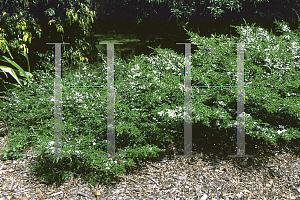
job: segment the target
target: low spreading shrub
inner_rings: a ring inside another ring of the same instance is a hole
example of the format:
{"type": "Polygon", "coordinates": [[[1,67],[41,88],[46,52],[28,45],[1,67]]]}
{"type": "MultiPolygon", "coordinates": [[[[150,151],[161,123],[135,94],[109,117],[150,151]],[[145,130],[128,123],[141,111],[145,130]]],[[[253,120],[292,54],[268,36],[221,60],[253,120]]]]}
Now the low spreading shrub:
{"type": "MultiPolygon", "coordinates": [[[[13,153],[7,153],[5,159],[22,157],[21,151],[32,145],[36,151],[38,162],[33,167],[39,173],[41,178],[49,182],[65,180],[70,174],[83,174],[86,180],[94,185],[98,182],[105,182],[133,168],[142,161],[161,157],[169,145],[173,145],[178,149],[183,148],[183,141],[184,75],[185,57],[169,49],[162,49],[158,47],[151,56],[140,55],[125,62],[121,59],[115,62],[115,130],[116,156],[112,159],[106,157],[106,107],[106,88],[81,88],[67,87],[62,89],[62,117],[63,121],[62,140],[62,156],[54,158],[45,156],[53,155],[51,149],[54,143],[53,117],[54,107],[53,83],[54,71],[36,71],[31,87],[26,88],[30,96],[25,95],[17,90],[6,92],[12,101],[1,106],[1,117],[5,123],[12,127],[11,136],[7,138],[11,149],[15,148],[13,153]]],[[[299,102],[299,67],[296,63],[299,51],[298,36],[289,32],[285,25],[279,24],[285,32],[282,36],[277,37],[270,35],[262,29],[253,27],[239,27],[240,36],[239,41],[250,42],[255,42],[255,45],[248,45],[245,54],[245,62],[246,102],[245,106],[246,118],[245,132],[252,137],[261,137],[270,142],[275,142],[281,137],[288,141],[294,138],[299,138],[299,102]],[[281,45],[283,41],[287,42],[281,54],[275,51],[281,45]],[[266,48],[271,49],[266,53],[266,48]]],[[[202,89],[195,87],[192,91],[193,138],[194,146],[193,151],[206,142],[219,140],[234,148],[235,144],[236,98],[236,88],[213,88],[202,89]]],[[[236,45],[229,45],[221,42],[230,40],[224,36],[208,38],[201,38],[196,34],[189,32],[192,43],[198,43],[192,57],[192,85],[236,85],[236,45]]],[[[62,80],[62,86],[106,85],[107,73],[106,63],[86,66],[75,73],[63,69],[62,80]]]]}
{"type": "MultiPolygon", "coordinates": [[[[289,141],[289,140],[299,138],[299,110],[300,106],[298,102],[300,78],[299,71],[299,35],[290,31],[286,23],[281,23],[275,20],[279,30],[284,33],[277,37],[261,28],[253,27],[236,27],[238,32],[241,36],[237,40],[238,42],[253,43],[245,45],[245,58],[244,62],[245,80],[245,132],[253,137],[262,138],[269,142],[274,143],[280,138],[289,141]]],[[[197,49],[193,55],[193,85],[236,85],[237,74],[236,71],[236,45],[232,44],[226,44],[229,39],[223,36],[219,37],[213,36],[209,39],[201,38],[196,34],[190,33],[192,43],[198,43],[197,49]]],[[[235,118],[236,94],[236,88],[229,89],[213,89],[213,91],[205,89],[200,89],[198,94],[202,94],[200,101],[204,98],[206,102],[213,103],[211,111],[207,116],[214,116],[214,107],[218,109],[226,117],[221,119],[216,119],[219,127],[227,128],[232,127],[234,121],[228,121],[228,114],[235,118]]],[[[193,89],[193,94],[196,95],[199,89],[193,89]]],[[[197,106],[203,106],[198,103],[197,106]]],[[[206,119],[212,123],[212,120],[206,119]]]]}

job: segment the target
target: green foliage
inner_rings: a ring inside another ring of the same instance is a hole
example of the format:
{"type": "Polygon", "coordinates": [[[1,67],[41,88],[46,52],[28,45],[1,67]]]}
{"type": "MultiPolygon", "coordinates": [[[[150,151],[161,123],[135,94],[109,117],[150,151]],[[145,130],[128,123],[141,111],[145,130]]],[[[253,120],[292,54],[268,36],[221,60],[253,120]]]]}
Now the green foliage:
{"type": "Polygon", "coordinates": [[[20,150],[20,148],[24,146],[21,145],[13,145],[15,146],[11,148],[9,147],[2,147],[2,150],[6,150],[6,152],[3,152],[3,156],[7,158],[8,159],[18,159],[20,160],[22,156],[22,155],[19,150],[20,150]]]}
{"type": "MultiPolygon", "coordinates": [[[[62,155],[56,158],[46,157],[53,154],[54,120],[53,77],[55,72],[47,71],[35,71],[31,86],[25,87],[31,95],[30,99],[21,95],[21,90],[8,91],[7,95],[12,99],[1,107],[1,121],[12,127],[12,135],[7,137],[9,146],[13,153],[8,152],[3,159],[14,158],[20,158],[20,152],[28,147],[33,146],[37,155],[37,162],[33,167],[40,177],[50,183],[64,181],[71,174],[84,175],[84,179],[95,186],[98,181],[106,182],[137,166],[140,162],[151,159],[155,160],[163,155],[168,145],[173,144],[177,148],[183,148],[184,71],[185,61],[184,55],[179,55],[169,49],[162,49],[158,47],[151,56],[140,55],[126,62],[120,59],[115,62],[115,133],[116,155],[113,159],[106,157],[106,117],[107,113],[106,88],[81,88],[67,87],[62,90],[62,117],[63,121],[62,138],[62,155]]],[[[299,70],[297,54],[299,50],[298,36],[291,33],[285,25],[279,25],[284,32],[282,36],[276,37],[271,35],[262,29],[253,27],[240,27],[239,32],[242,36],[237,41],[252,42],[256,44],[246,46],[245,61],[246,102],[245,106],[246,118],[246,133],[252,137],[260,137],[270,142],[276,142],[280,137],[288,141],[294,138],[299,138],[299,103],[299,70]],[[280,46],[283,51],[276,51],[280,46]]],[[[197,138],[196,143],[200,140],[214,142],[218,140],[226,141],[229,146],[235,146],[235,126],[236,88],[210,89],[192,88],[192,106],[193,123],[202,129],[193,129],[193,138],[197,138]]],[[[190,32],[191,40],[197,49],[193,51],[192,64],[192,86],[201,85],[236,85],[236,45],[222,42],[230,40],[224,36],[207,38],[202,38],[190,32]]],[[[63,69],[62,80],[62,86],[105,85],[106,81],[106,63],[93,66],[85,66],[76,73],[63,69]]]]}
{"type": "MultiPolygon", "coordinates": [[[[28,53],[28,49],[24,43],[28,41],[30,44],[32,38],[29,34],[27,30],[26,21],[21,20],[20,22],[13,21],[9,19],[8,21],[4,21],[4,26],[5,28],[9,27],[13,29],[6,29],[0,28],[1,32],[0,37],[1,38],[0,43],[0,47],[2,55],[0,55],[0,62],[1,60],[0,67],[1,73],[3,72],[8,80],[0,77],[1,85],[0,89],[3,90],[9,88],[18,87],[23,86],[19,80],[20,76],[26,77],[28,81],[32,76],[30,72],[30,68],[29,59],[27,53],[28,53]],[[20,55],[24,55],[26,59],[28,72],[25,72],[23,68],[17,63],[13,60],[14,58],[10,51],[10,47],[12,43],[12,50],[20,55]],[[19,33],[23,32],[23,39],[18,41],[15,38],[13,43],[10,41],[10,46],[8,43],[6,39],[7,35],[15,31],[18,31],[19,33]],[[7,72],[16,80],[19,85],[13,84],[9,81],[11,77],[7,77],[7,72]],[[3,55],[6,51],[10,58],[3,55]],[[15,67],[18,71],[15,72],[14,69],[15,67]]],[[[13,16],[16,18],[23,16],[24,12],[20,12],[20,16],[13,16]]],[[[3,12],[3,16],[9,15],[5,12],[3,12]]]]}
{"type": "MultiPolygon", "coordinates": [[[[8,47],[14,51],[19,52],[24,54],[28,53],[30,54],[29,58],[32,59],[38,56],[39,58],[39,63],[30,62],[35,70],[35,63],[43,69],[41,61],[43,59],[50,61],[53,57],[53,51],[54,45],[46,45],[47,42],[68,42],[72,41],[70,45],[62,45],[62,57],[64,61],[62,64],[63,67],[75,68],[85,62],[93,61],[97,53],[97,50],[95,46],[96,41],[90,33],[91,31],[91,23],[94,23],[95,12],[90,10],[85,4],[89,5],[89,1],[62,1],[58,0],[59,4],[55,1],[47,2],[44,12],[47,17],[47,24],[36,22],[36,13],[33,13],[28,10],[23,8],[23,2],[13,2],[13,10],[10,10],[11,2],[3,4],[3,10],[0,14],[3,16],[0,22],[3,29],[6,33],[5,39],[8,41],[8,47]],[[40,43],[44,43],[44,48],[40,48],[40,43]],[[56,7],[52,7],[53,2],[56,7]],[[64,5],[63,7],[59,7],[59,5],[64,5]]],[[[41,5],[36,1],[32,2],[24,0],[24,5],[37,6],[37,10],[41,5]]],[[[50,65],[48,70],[53,69],[53,65],[50,65]]]]}
{"type": "MultiPolygon", "coordinates": [[[[6,66],[0,65],[0,69],[6,76],[7,79],[8,77],[6,73],[8,73],[22,86],[18,77],[19,76],[22,76],[27,78],[27,79],[29,83],[29,76],[31,79],[33,75],[29,72],[25,72],[19,65],[9,58],[6,57],[2,55],[0,55],[0,60],[7,63],[6,66]],[[19,70],[15,72],[11,67],[7,67],[10,66],[11,65],[18,69],[19,70]],[[9,65],[7,66],[7,64],[11,64],[9,65]],[[17,75],[18,73],[18,76],[17,75]]],[[[1,82],[1,86],[3,86],[7,89],[7,82],[4,82],[2,78],[0,77],[1,82]]],[[[28,62],[28,68],[30,72],[30,70],[29,61],[27,55],[28,54],[25,54],[28,62]]],[[[12,59],[13,59],[13,57],[10,52],[9,52],[12,59]]],[[[8,84],[12,85],[13,84],[9,83],[8,84]]],[[[7,45],[6,48],[7,49],[8,49],[7,45]]],[[[18,84],[17,86],[19,87],[18,84]]]]}
{"type": "MultiPolygon", "coordinates": [[[[258,7],[270,1],[266,0],[252,0],[248,1],[230,0],[221,0],[199,1],[199,2],[192,0],[177,0],[173,1],[159,0],[147,0],[151,3],[162,4],[167,4],[173,16],[177,18],[186,18],[188,19],[192,17],[201,17],[215,19],[221,19],[224,15],[234,13],[234,14],[239,13],[243,13],[243,11],[247,10],[247,12],[254,7],[258,7]]],[[[270,11],[270,5],[267,13],[265,10],[261,11],[260,15],[267,15],[269,19],[272,13],[273,15],[276,11],[275,9],[270,11]]],[[[287,10],[291,3],[282,1],[285,5],[287,10]]],[[[295,3],[292,7],[299,7],[299,4],[295,3]]]]}
{"type": "MultiPolygon", "coordinates": [[[[253,43],[245,45],[245,90],[246,95],[245,108],[246,115],[245,126],[245,132],[253,137],[262,137],[267,141],[274,143],[281,137],[288,141],[293,138],[298,138],[300,133],[298,128],[299,126],[299,104],[296,103],[299,96],[299,68],[298,59],[299,50],[298,35],[290,31],[286,23],[280,23],[274,20],[280,30],[284,32],[282,36],[276,37],[261,28],[253,27],[237,27],[240,35],[239,42],[253,43]]],[[[209,39],[203,38],[190,32],[191,40],[192,43],[197,43],[198,50],[193,54],[193,76],[194,85],[236,85],[236,44],[226,44],[227,39],[223,37],[215,37],[214,35],[209,39]]],[[[221,120],[211,111],[209,117],[220,121],[220,126],[226,128],[235,126],[226,116],[234,114],[236,103],[236,88],[230,89],[214,90],[193,89],[194,98],[201,94],[200,102],[215,102],[214,106],[222,105],[220,114],[225,115],[225,119],[221,120]],[[234,105],[231,109],[225,105],[234,105]]],[[[202,105],[198,104],[199,111],[202,105]]],[[[212,120],[204,119],[208,121],[212,120]]]]}

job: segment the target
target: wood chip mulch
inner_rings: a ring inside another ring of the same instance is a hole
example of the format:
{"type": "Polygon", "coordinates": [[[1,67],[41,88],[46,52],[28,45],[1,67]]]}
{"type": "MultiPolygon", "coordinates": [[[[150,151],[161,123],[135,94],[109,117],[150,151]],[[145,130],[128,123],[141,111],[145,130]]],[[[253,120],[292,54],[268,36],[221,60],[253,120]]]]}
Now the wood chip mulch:
{"type": "MultiPolygon", "coordinates": [[[[219,153],[205,151],[199,152],[196,157],[191,158],[171,156],[165,157],[159,161],[153,162],[147,161],[134,170],[118,178],[118,181],[109,183],[105,185],[98,185],[94,189],[89,189],[88,183],[83,182],[81,178],[69,177],[68,181],[60,185],[48,185],[44,182],[35,181],[36,175],[31,168],[24,166],[30,163],[34,162],[32,148],[26,153],[30,157],[25,160],[14,160],[0,161],[0,200],[9,199],[49,199],[110,199],[194,199],[207,200],[215,199],[219,200],[240,199],[300,199],[300,177],[299,139],[284,145],[268,145],[257,142],[253,144],[253,148],[249,148],[249,154],[254,154],[254,158],[230,158],[226,156],[233,153],[222,152],[223,157],[219,153]]],[[[0,155],[3,146],[7,145],[6,141],[4,137],[0,137],[0,155]]],[[[174,150],[172,154],[182,155],[174,150]]]]}

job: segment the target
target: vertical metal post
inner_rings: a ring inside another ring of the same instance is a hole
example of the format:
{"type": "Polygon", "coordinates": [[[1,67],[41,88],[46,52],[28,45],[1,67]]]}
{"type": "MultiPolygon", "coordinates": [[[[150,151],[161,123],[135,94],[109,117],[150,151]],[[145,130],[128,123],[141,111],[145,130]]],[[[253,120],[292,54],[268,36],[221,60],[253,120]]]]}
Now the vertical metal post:
{"type": "Polygon", "coordinates": [[[230,155],[227,157],[253,157],[253,155],[245,155],[245,121],[244,100],[245,96],[244,83],[244,42],[243,44],[239,43],[237,43],[237,130],[236,128],[237,134],[236,133],[237,142],[236,140],[237,146],[236,155],[230,155]]]}
{"type": "Polygon", "coordinates": [[[107,57],[108,61],[107,78],[107,151],[108,157],[114,157],[115,153],[115,131],[114,110],[114,48],[113,44],[107,44],[107,57]]]}
{"type": "Polygon", "coordinates": [[[55,50],[54,48],[55,54],[55,67],[54,96],[54,140],[55,144],[54,151],[54,155],[46,155],[46,157],[56,157],[59,155],[61,158],[62,142],[62,95],[61,74],[61,44],[71,44],[69,43],[45,43],[48,44],[55,44],[55,50]]]}
{"type": "Polygon", "coordinates": [[[184,114],[184,156],[189,157],[193,156],[192,155],[192,110],[191,91],[191,43],[175,43],[178,44],[185,44],[185,94],[184,114]]]}
{"type": "Polygon", "coordinates": [[[115,94],[114,87],[114,44],[124,44],[122,43],[98,43],[101,44],[107,44],[107,56],[108,62],[107,60],[108,65],[107,74],[108,75],[107,80],[107,156],[110,157],[114,158],[115,154],[115,131],[114,110],[115,94]]]}

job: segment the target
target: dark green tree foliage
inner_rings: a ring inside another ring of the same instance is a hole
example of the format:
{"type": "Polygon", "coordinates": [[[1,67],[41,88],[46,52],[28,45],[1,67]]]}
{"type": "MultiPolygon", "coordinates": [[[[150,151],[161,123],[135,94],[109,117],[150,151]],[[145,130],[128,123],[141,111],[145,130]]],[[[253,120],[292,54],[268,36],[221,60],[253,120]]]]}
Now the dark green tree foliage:
{"type": "MultiPolygon", "coordinates": [[[[62,45],[62,60],[67,60],[68,66],[75,66],[79,63],[74,62],[67,54],[71,55],[73,50],[77,49],[82,53],[81,57],[88,57],[89,61],[94,63],[98,51],[95,46],[97,40],[91,35],[92,27],[90,23],[83,29],[78,22],[71,22],[66,14],[67,9],[71,9],[76,12],[79,20],[83,19],[85,23],[90,16],[86,16],[85,11],[85,6],[81,7],[78,1],[60,0],[51,0],[29,1],[21,2],[12,0],[14,1],[3,2],[1,11],[6,13],[6,15],[1,14],[2,17],[0,23],[7,35],[7,41],[13,40],[16,38],[23,38],[22,33],[16,29],[15,24],[22,20],[26,20],[26,30],[30,32],[34,38],[31,43],[25,43],[29,50],[28,55],[34,71],[38,66],[42,65],[40,61],[43,59],[49,61],[54,58],[53,45],[46,45],[46,43],[55,42],[59,42],[72,43],[69,45],[62,45]],[[63,26],[63,31],[58,30],[59,25],[63,26]],[[36,32],[39,27],[43,31],[40,33],[36,32]],[[9,17],[12,22],[7,22],[9,17]],[[13,18],[14,14],[19,17],[13,18]],[[84,34],[85,31],[88,34],[84,34]]],[[[89,6],[90,0],[80,2],[89,6]]],[[[13,51],[17,51],[17,48],[11,47],[13,51]]],[[[74,54],[72,58],[76,57],[74,54]]]]}
{"type": "Polygon", "coordinates": [[[206,0],[202,1],[188,0],[175,0],[171,1],[163,0],[120,0],[112,1],[97,1],[98,20],[116,20],[139,19],[244,19],[296,19],[299,14],[300,3],[296,0],[291,1],[269,0],[216,0],[210,1],[206,0]]]}

